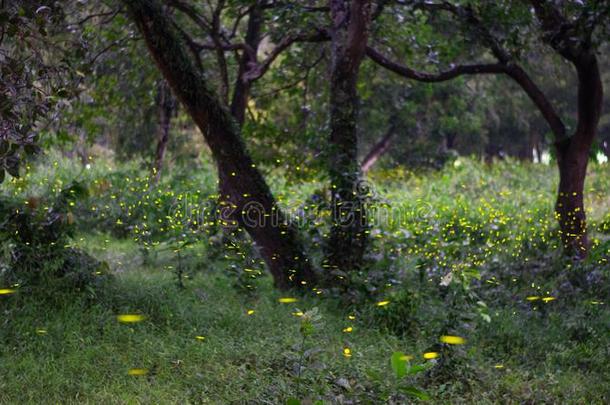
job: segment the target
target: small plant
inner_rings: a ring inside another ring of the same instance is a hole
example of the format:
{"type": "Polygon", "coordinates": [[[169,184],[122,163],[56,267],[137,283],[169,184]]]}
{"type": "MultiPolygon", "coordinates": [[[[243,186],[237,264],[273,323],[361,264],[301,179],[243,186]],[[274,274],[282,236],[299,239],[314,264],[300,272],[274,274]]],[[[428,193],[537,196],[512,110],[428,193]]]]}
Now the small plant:
{"type": "MultiPolygon", "coordinates": [[[[322,318],[317,307],[315,307],[308,311],[304,312],[297,309],[295,313],[300,319],[299,333],[302,341],[296,346],[293,354],[294,366],[294,371],[296,379],[296,396],[288,399],[286,405],[300,405],[301,387],[304,372],[308,365],[312,365],[314,356],[322,350],[322,349],[312,344],[312,337],[321,326],[321,322],[322,318]]],[[[313,404],[320,405],[324,402],[319,400],[313,404]]]]}
{"type": "Polygon", "coordinates": [[[431,367],[431,363],[419,364],[411,364],[412,356],[405,355],[403,352],[397,351],[392,354],[390,361],[391,367],[395,377],[396,389],[400,392],[422,400],[430,400],[430,397],[427,393],[413,385],[405,383],[405,377],[412,377],[417,374],[426,371],[431,367]]]}

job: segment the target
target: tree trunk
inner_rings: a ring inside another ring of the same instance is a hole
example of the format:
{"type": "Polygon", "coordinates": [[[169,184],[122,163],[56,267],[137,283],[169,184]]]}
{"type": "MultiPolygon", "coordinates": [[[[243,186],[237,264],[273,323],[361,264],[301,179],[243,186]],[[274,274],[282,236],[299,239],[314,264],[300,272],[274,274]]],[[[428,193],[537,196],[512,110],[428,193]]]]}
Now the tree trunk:
{"type": "Polygon", "coordinates": [[[261,9],[258,5],[254,5],[250,11],[246,35],[245,40],[245,44],[251,49],[243,51],[239,64],[239,68],[230,108],[232,114],[241,127],[245,120],[245,114],[249,98],[252,81],[245,79],[245,74],[249,69],[251,63],[256,63],[255,57],[261,40],[261,28],[263,20],[263,14],[261,9]]]}
{"type": "Polygon", "coordinates": [[[577,258],[583,258],[587,256],[589,248],[584,205],[584,189],[587,165],[591,147],[595,138],[600,117],[603,98],[603,88],[597,58],[593,52],[584,52],[574,61],[578,76],[578,123],[574,136],[556,143],[557,156],[560,178],[556,207],[556,213],[560,226],[562,242],[568,254],[577,258]]]}
{"type": "Polygon", "coordinates": [[[358,108],[357,81],[360,65],[365,54],[370,16],[370,3],[366,0],[352,0],[348,2],[341,0],[329,0],[333,25],[331,33],[332,49],[330,95],[330,148],[329,175],[331,183],[332,225],[328,241],[326,266],[332,270],[349,271],[362,267],[363,256],[367,243],[365,201],[360,194],[359,185],[361,174],[357,156],[358,148],[357,124],[358,108]]]}
{"type": "Polygon", "coordinates": [[[251,236],[268,266],[277,288],[301,287],[315,282],[316,277],[294,229],[286,223],[286,217],[279,209],[264,179],[253,163],[242,142],[238,126],[228,110],[209,88],[204,75],[195,65],[186,51],[178,34],[162,11],[161,4],[158,0],[125,0],[124,3],[142,35],[154,60],[174,92],[202,132],[211,150],[218,168],[221,196],[225,203],[222,212],[223,219],[238,222],[251,236]]]}
{"type": "Polygon", "coordinates": [[[610,141],[608,140],[603,140],[601,143],[601,149],[605,156],[610,158],[610,141]]]}
{"type": "Polygon", "coordinates": [[[560,181],[559,182],[558,193],[555,210],[560,227],[562,241],[568,254],[579,258],[587,257],[588,241],[583,197],[588,157],[588,151],[577,147],[571,141],[564,145],[556,145],[560,181]]]}
{"type": "Polygon", "coordinates": [[[536,130],[536,131],[532,133],[532,140],[533,146],[532,155],[532,159],[537,162],[540,163],[542,162],[542,139],[539,130],[536,130]]]}
{"type": "Polygon", "coordinates": [[[395,128],[392,123],[381,140],[377,142],[365,157],[361,165],[361,169],[363,173],[366,173],[376,162],[389,148],[392,139],[395,133],[395,128]]]}
{"type": "Polygon", "coordinates": [[[157,144],[153,169],[153,184],[156,184],[160,180],[164,159],[169,138],[169,133],[171,121],[175,108],[175,101],[170,89],[164,79],[158,86],[157,100],[158,122],[158,129],[157,144]]]}
{"type": "Polygon", "coordinates": [[[456,147],[457,134],[452,132],[445,135],[445,151],[454,150],[456,147]]]}

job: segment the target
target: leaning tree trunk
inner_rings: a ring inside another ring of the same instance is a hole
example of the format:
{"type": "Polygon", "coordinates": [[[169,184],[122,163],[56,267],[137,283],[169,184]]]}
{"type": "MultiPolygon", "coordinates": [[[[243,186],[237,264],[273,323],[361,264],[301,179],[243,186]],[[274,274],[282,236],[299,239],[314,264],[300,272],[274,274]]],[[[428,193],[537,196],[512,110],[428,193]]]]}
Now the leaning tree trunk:
{"type": "Polygon", "coordinates": [[[376,143],[367,154],[363,160],[361,165],[361,169],[363,173],[367,173],[382,155],[386,153],[389,148],[391,144],[392,139],[395,133],[395,128],[394,124],[390,124],[390,126],[384,135],[381,140],[376,143]]]}
{"type": "Polygon", "coordinates": [[[175,101],[170,89],[165,80],[163,80],[158,84],[157,100],[158,128],[157,145],[155,155],[155,159],[153,167],[153,183],[157,184],[161,177],[165,155],[169,138],[169,133],[171,121],[175,108],[175,101]]]}
{"type": "Polygon", "coordinates": [[[560,177],[556,207],[556,214],[560,226],[562,242],[568,254],[578,258],[583,258],[587,256],[589,247],[584,204],[584,189],[587,165],[592,144],[595,138],[600,117],[603,97],[603,88],[597,58],[593,52],[584,52],[574,63],[576,67],[578,76],[578,125],[573,136],[556,144],[557,156],[560,177]]]}
{"type": "Polygon", "coordinates": [[[202,132],[217,164],[221,189],[221,198],[225,201],[224,218],[238,223],[246,229],[258,247],[273,276],[277,288],[301,287],[315,282],[315,275],[294,229],[287,224],[286,217],[279,209],[266,183],[249,156],[242,142],[238,126],[228,110],[208,87],[205,77],[193,62],[182,44],[181,38],[162,11],[161,4],[158,0],[124,0],[125,5],[143,37],[153,58],[172,89],[202,132]]]}
{"type": "Polygon", "coordinates": [[[329,175],[331,183],[332,225],[327,245],[327,259],[325,265],[334,270],[345,272],[362,267],[363,256],[367,243],[367,225],[364,201],[359,190],[361,174],[357,153],[358,149],[357,125],[358,105],[357,83],[359,68],[365,53],[370,15],[370,3],[365,0],[353,0],[349,3],[342,0],[329,0],[333,24],[331,36],[332,44],[331,78],[330,89],[330,146],[329,175]]]}

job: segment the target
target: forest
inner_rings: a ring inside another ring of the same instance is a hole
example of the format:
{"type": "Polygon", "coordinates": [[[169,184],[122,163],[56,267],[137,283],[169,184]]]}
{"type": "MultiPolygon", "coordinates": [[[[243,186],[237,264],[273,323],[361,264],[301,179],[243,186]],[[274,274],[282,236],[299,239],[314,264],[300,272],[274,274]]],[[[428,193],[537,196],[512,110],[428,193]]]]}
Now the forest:
{"type": "Polygon", "coordinates": [[[517,404],[610,404],[610,96],[610,0],[0,0],[0,404],[517,404]]]}

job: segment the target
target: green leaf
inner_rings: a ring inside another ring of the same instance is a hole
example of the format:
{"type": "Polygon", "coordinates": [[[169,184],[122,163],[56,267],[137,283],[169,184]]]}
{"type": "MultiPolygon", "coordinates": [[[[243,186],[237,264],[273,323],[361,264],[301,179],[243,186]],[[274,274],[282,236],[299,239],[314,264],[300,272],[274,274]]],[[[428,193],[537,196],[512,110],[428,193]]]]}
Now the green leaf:
{"type": "Polygon", "coordinates": [[[413,375],[424,371],[428,369],[432,363],[428,363],[426,364],[414,365],[410,367],[407,368],[407,370],[406,374],[409,375],[413,375]]]}
{"type": "Polygon", "coordinates": [[[392,354],[391,361],[391,365],[392,369],[397,377],[400,378],[404,377],[407,373],[407,362],[405,354],[397,351],[392,354]]]}
{"type": "Polygon", "coordinates": [[[409,386],[405,387],[401,387],[400,390],[404,393],[422,400],[426,401],[431,399],[431,397],[425,392],[413,386],[409,386]]]}
{"type": "Polygon", "coordinates": [[[293,398],[289,398],[286,402],[286,405],[301,405],[301,401],[299,399],[292,397],[293,398]]]}

